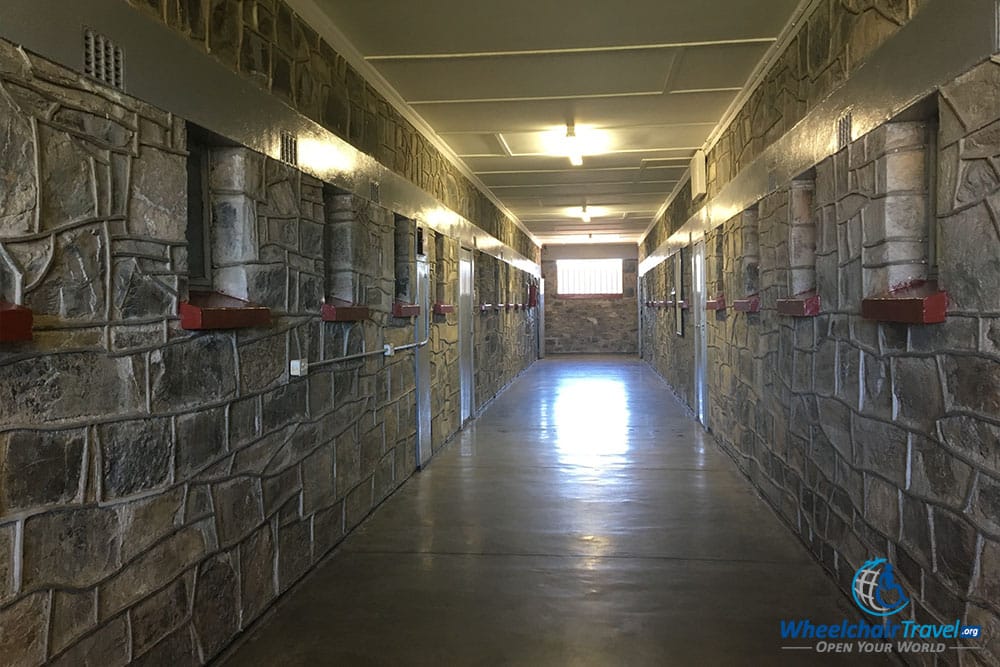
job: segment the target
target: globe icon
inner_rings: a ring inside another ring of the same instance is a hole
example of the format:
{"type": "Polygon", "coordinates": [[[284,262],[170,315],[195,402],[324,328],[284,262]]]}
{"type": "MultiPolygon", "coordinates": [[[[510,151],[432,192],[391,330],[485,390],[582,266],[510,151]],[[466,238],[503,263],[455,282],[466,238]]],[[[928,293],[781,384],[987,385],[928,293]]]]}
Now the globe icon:
{"type": "Polygon", "coordinates": [[[862,610],[874,616],[889,616],[899,612],[908,605],[909,600],[900,584],[896,581],[894,568],[884,557],[867,561],[856,571],[852,584],[852,593],[855,601],[862,610]]]}

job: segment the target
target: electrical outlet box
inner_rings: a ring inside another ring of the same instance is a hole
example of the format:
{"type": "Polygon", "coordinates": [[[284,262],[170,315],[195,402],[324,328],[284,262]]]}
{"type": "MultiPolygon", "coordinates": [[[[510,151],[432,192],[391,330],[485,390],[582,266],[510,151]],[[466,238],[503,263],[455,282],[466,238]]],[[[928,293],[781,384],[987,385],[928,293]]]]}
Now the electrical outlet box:
{"type": "Polygon", "coordinates": [[[308,375],[308,360],[304,359],[299,359],[297,360],[292,360],[290,364],[290,375],[298,377],[302,377],[308,375]]]}

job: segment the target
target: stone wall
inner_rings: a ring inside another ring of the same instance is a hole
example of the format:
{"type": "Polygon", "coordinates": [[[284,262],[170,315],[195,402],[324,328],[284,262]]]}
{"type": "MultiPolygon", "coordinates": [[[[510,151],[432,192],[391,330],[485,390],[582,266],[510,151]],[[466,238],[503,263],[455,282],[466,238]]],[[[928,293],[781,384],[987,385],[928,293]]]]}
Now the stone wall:
{"type": "MultiPolygon", "coordinates": [[[[876,49],[888,40],[920,10],[923,0],[822,0],[802,23],[796,35],[720,136],[719,140],[706,156],[708,199],[715,197],[726,184],[850,77],[876,49]]],[[[689,183],[678,194],[641,244],[641,257],[649,255],[694,214],[701,201],[692,201],[689,183]]]]}
{"type": "Polygon", "coordinates": [[[636,354],[638,350],[638,315],[636,291],[637,277],[637,259],[623,259],[623,293],[622,297],[602,298],[566,298],[558,295],[558,274],[555,259],[545,259],[543,254],[542,270],[546,283],[545,316],[545,354],[583,353],[636,354]]]}
{"type": "MultiPolygon", "coordinates": [[[[505,308],[501,310],[490,309],[475,315],[475,337],[474,364],[476,371],[475,404],[478,408],[484,406],[512,381],[524,366],[523,360],[537,361],[538,344],[537,309],[514,310],[505,308]]],[[[527,302],[529,285],[538,285],[537,279],[516,269],[510,265],[477,251],[474,255],[474,303],[505,304],[527,302]]]]}
{"type": "MultiPolygon", "coordinates": [[[[708,312],[710,429],[760,491],[847,591],[856,567],[869,558],[882,555],[895,564],[913,604],[902,615],[925,622],[962,622],[983,626],[984,638],[967,644],[984,650],[962,652],[961,665],[995,664],[1000,658],[1000,395],[1000,230],[995,205],[1000,188],[996,159],[1000,152],[1000,64],[990,60],[943,87],[938,98],[939,119],[887,123],[816,166],[815,172],[768,195],[753,209],[711,232],[707,238],[709,295],[715,288],[735,297],[745,288],[746,267],[758,260],[761,313],[708,312]],[[862,319],[861,300],[900,283],[934,276],[949,294],[948,319],[943,324],[909,325],[862,319]],[[804,288],[816,288],[823,308],[819,317],[792,318],[778,315],[775,302],[804,288]],[[748,233],[759,237],[759,259],[743,240],[748,233]],[[930,252],[930,233],[936,238],[937,265],[930,252]]],[[[648,358],[684,396],[692,382],[690,364],[676,361],[677,341],[669,331],[653,328],[646,333],[648,358]]],[[[960,664],[956,652],[947,651],[934,662],[915,655],[903,656],[913,664],[960,664]]],[[[657,270],[644,277],[646,288],[664,295],[657,270]]]]}
{"type": "MultiPolygon", "coordinates": [[[[181,330],[176,309],[188,296],[186,122],[0,42],[0,280],[0,299],[24,303],[36,313],[34,341],[0,347],[0,652],[4,664],[189,664],[209,661],[325,555],[415,469],[415,395],[412,354],[382,355],[315,368],[307,377],[289,377],[290,359],[324,360],[414,341],[412,322],[390,317],[396,282],[394,212],[334,189],[288,166],[233,145],[210,146],[211,272],[215,288],[271,307],[272,325],[253,329],[195,332],[181,330]],[[370,305],[372,318],[358,323],[323,323],[318,315],[321,302],[335,296],[370,305]]],[[[481,323],[477,383],[481,396],[491,396],[534,359],[533,319],[529,313],[503,313],[481,323]]],[[[433,321],[434,441],[439,448],[458,428],[456,314],[433,321]]],[[[436,288],[447,297],[457,289],[456,240],[444,238],[430,242],[436,288]]],[[[509,290],[522,289],[526,275],[479,255],[480,264],[503,272],[509,290]]]]}
{"type": "Polygon", "coordinates": [[[648,301],[691,300],[692,271],[689,250],[685,249],[665,260],[644,275],[641,280],[640,309],[642,344],[642,358],[669,381],[675,393],[689,406],[695,406],[694,377],[694,327],[690,311],[680,310],[680,333],[678,333],[678,315],[675,308],[657,308],[646,305],[648,301]],[[680,281],[676,280],[678,264],[681,272],[680,281]]]}
{"type": "Polygon", "coordinates": [[[127,0],[130,5],[179,32],[197,47],[277,97],[434,196],[445,205],[533,261],[538,261],[539,249],[529,237],[447,159],[282,0],[127,0]]]}

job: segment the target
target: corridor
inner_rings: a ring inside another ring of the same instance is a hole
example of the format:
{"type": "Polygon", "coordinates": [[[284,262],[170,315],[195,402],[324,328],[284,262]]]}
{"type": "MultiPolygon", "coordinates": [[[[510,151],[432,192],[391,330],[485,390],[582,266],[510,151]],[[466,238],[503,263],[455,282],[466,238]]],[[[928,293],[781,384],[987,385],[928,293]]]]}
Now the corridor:
{"type": "MultiPolygon", "coordinates": [[[[249,632],[221,662],[228,667],[251,665],[732,665],[824,664],[813,651],[783,649],[778,627],[781,618],[836,623],[857,618],[855,609],[799,543],[647,365],[631,357],[571,356],[538,361],[444,449],[424,472],[413,477],[249,632]]],[[[830,664],[865,664],[861,656],[828,657],[830,664]]]]}

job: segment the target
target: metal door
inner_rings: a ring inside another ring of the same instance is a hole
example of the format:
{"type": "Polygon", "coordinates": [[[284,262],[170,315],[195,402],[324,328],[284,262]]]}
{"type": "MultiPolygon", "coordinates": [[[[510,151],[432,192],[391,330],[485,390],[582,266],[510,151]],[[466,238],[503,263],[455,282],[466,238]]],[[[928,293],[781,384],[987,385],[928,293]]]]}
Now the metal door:
{"type": "Polygon", "coordinates": [[[430,296],[429,265],[425,257],[417,257],[417,275],[415,297],[420,310],[415,323],[415,340],[420,343],[415,350],[416,401],[417,415],[417,467],[421,468],[430,460],[432,453],[431,418],[430,351],[429,344],[430,296]]]}
{"type": "Polygon", "coordinates": [[[544,358],[546,350],[545,339],[545,299],[544,295],[545,289],[545,281],[543,277],[539,282],[536,313],[537,311],[538,348],[538,358],[544,358]]]}
{"type": "Polygon", "coordinates": [[[695,336],[695,406],[699,421],[707,429],[709,428],[708,417],[707,347],[706,298],[705,242],[701,241],[694,245],[692,256],[692,308],[695,336]]]}
{"type": "Polygon", "coordinates": [[[461,408],[461,423],[463,424],[472,417],[474,409],[474,345],[473,330],[474,324],[473,309],[473,260],[471,251],[463,248],[459,254],[459,294],[458,303],[459,337],[460,390],[461,408]]]}

